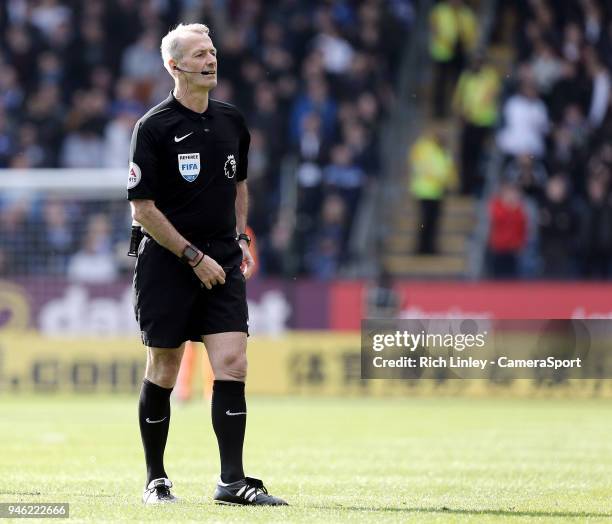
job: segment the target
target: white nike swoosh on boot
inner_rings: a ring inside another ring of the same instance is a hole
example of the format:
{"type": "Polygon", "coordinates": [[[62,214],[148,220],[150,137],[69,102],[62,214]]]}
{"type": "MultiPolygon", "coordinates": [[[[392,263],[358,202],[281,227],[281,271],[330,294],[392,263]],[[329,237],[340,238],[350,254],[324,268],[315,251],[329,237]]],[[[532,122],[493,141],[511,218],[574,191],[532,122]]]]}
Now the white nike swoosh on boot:
{"type": "Polygon", "coordinates": [[[231,416],[241,415],[245,415],[248,413],[244,412],[232,412],[229,410],[227,410],[226,413],[226,415],[231,416]]]}
{"type": "Polygon", "coordinates": [[[150,420],[147,416],[146,421],[148,423],[153,424],[162,422],[168,417],[165,417],[159,420],[150,420]]]}

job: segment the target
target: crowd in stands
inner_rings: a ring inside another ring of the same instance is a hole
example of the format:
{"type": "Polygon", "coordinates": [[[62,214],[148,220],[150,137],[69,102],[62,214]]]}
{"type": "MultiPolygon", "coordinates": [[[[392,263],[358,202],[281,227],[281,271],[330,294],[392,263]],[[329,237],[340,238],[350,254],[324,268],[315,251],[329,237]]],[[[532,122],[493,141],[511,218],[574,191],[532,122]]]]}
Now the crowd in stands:
{"type": "MultiPolygon", "coordinates": [[[[346,257],[352,222],[365,188],[375,181],[380,168],[378,135],[382,121],[394,103],[395,75],[414,12],[411,0],[318,1],[294,0],[206,0],[5,0],[0,5],[0,168],[124,168],[127,164],[131,134],[135,122],[150,107],[166,98],[174,84],[163,68],[159,50],[160,38],[179,21],[207,23],[219,52],[219,82],[211,97],[235,104],[245,115],[252,135],[249,162],[249,185],[252,197],[249,221],[258,238],[261,275],[306,274],[322,278],[333,277],[346,257]],[[286,205],[280,190],[294,184],[297,203],[286,205]]],[[[121,260],[130,225],[127,202],[50,201],[40,194],[16,195],[0,194],[0,274],[67,274],[78,280],[112,279],[127,266],[121,260]]]]}
{"type": "Polygon", "coordinates": [[[599,0],[567,0],[563,2],[544,0],[525,0],[515,5],[516,29],[513,45],[516,55],[512,80],[506,88],[500,112],[501,124],[495,141],[503,157],[500,188],[490,201],[489,269],[493,276],[513,277],[576,278],[608,278],[612,276],[612,100],[611,93],[612,51],[612,10],[610,4],[599,0]]]}
{"type": "MultiPolygon", "coordinates": [[[[518,0],[498,2],[491,41],[477,44],[480,39],[475,13],[467,0],[440,0],[431,12],[430,53],[437,81],[432,99],[432,116],[448,120],[452,115],[458,124],[458,158],[460,193],[481,199],[486,205],[488,216],[488,235],[486,241],[486,276],[497,278],[610,278],[612,274],[612,4],[603,0],[518,0]],[[508,70],[489,59],[490,45],[509,48],[514,58],[508,70]],[[452,112],[445,102],[452,91],[452,112]]],[[[446,191],[443,180],[437,186],[446,191]]]]}

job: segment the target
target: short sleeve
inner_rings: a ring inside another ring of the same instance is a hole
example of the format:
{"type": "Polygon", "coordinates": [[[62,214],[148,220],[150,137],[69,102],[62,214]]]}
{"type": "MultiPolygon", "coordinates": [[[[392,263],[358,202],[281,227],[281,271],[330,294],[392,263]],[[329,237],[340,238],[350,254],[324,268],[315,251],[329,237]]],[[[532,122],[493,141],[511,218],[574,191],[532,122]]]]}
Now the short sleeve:
{"type": "Polygon", "coordinates": [[[155,200],[157,187],[158,166],[159,166],[156,142],[151,131],[145,122],[140,121],[135,124],[130,147],[129,170],[127,188],[127,196],[128,200],[141,199],[148,199],[155,200]]]}
{"type": "Polygon", "coordinates": [[[248,157],[250,142],[250,134],[246,125],[243,118],[242,120],[242,130],[239,142],[239,157],[236,177],[237,181],[242,181],[247,178],[248,164],[248,157]]]}

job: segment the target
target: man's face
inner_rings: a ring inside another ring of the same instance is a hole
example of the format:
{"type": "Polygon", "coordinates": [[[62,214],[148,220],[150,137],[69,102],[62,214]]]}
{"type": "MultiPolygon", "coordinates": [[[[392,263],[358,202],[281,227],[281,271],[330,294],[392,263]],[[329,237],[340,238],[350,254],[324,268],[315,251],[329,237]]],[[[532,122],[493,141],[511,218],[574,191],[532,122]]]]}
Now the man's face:
{"type": "Polygon", "coordinates": [[[210,37],[206,35],[195,33],[189,33],[182,37],[182,45],[183,55],[176,65],[181,69],[188,71],[199,71],[214,72],[214,74],[205,75],[194,73],[184,73],[176,71],[178,75],[183,77],[183,80],[187,79],[190,85],[195,86],[209,90],[213,88],[217,85],[217,60],[216,56],[217,52],[210,37]]]}

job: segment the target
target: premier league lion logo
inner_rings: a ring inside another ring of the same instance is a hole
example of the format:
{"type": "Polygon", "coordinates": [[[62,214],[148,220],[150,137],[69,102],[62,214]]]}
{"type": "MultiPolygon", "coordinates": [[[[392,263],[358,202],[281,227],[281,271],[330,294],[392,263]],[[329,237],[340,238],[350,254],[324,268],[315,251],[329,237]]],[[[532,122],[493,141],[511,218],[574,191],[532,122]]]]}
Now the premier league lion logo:
{"type": "Polygon", "coordinates": [[[237,163],[233,154],[227,155],[227,159],[224,165],[224,172],[226,177],[230,179],[233,178],[236,174],[237,167],[237,163]]]}

